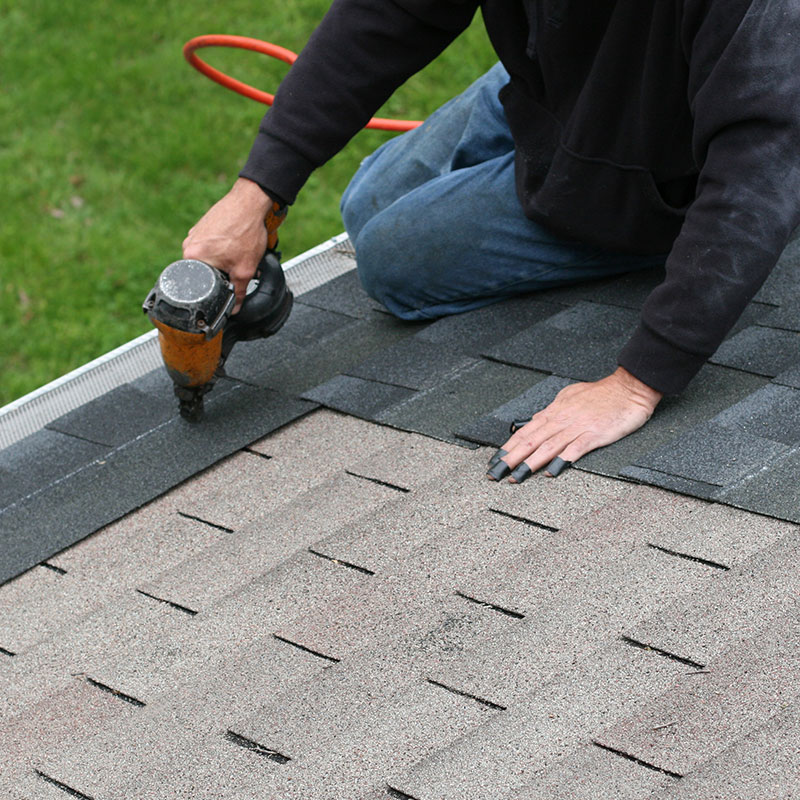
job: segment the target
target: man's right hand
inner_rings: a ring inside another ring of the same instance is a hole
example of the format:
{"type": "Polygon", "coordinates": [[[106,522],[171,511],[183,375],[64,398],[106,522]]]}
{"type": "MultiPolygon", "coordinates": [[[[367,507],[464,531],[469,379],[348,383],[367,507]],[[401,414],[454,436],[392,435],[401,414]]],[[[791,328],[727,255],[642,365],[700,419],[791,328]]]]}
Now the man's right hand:
{"type": "Polygon", "coordinates": [[[274,202],[255,182],[239,177],[228,193],[220,200],[192,227],[183,243],[183,257],[203,261],[227,273],[234,286],[236,303],[233,313],[237,313],[245,297],[248,283],[252,279],[267,248],[266,214],[274,202]]]}

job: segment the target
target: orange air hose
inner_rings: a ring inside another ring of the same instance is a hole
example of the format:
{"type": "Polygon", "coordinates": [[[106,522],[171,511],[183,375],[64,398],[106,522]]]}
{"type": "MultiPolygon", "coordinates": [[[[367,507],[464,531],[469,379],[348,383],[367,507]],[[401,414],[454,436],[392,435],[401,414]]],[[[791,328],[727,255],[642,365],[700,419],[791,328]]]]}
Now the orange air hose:
{"type": "MultiPolygon", "coordinates": [[[[209,65],[196,54],[196,50],[208,47],[226,47],[243,49],[258,52],[283,61],[291,65],[297,59],[297,54],[287,49],[262,40],[247,37],[231,35],[212,34],[195,37],[186,42],[183,48],[183,53],[187,61],[197,70],[215,82],[242,95],[267,105],[272,105],[275,96],[238,80],[209,65]]],[[[371,129],[378,129],[398,132],[407,131],[419,126],[422,121],[400,120],[373,117],[365,127],[371,129]]]]}

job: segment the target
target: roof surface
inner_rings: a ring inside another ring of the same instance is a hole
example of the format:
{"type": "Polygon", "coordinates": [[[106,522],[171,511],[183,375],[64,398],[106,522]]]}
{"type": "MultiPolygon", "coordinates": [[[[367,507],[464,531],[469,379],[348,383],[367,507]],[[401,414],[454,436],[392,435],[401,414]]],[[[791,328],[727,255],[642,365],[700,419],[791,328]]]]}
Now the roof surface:
{"type": "Polygon", "coordinates": [[[729,340],[681,398],[667,400],[644,430],[586,458],[556,480],[536,476],[521,486],[489,483],[483,476],[491,448],[504,442],[509,421],[543,406],[569,380],[594,378],[613,367],[615,352],[656,274],[552,291],[429,324],[399,324],[359,291],[353,271],[301,296],[286,328],[272,340],[236,347],[199,427],[178,420],[167,377],[156,372],[86,404],[0,455],[0,712],[0,794],[17,800],[151,798],[414,798],[418,800],[571,798],[787,798],[800,796],[798,598],[798,493],[795,464],[800,456],[800,306],[791,300],[800,281],[800,243],[796,240],[729,340]]]}

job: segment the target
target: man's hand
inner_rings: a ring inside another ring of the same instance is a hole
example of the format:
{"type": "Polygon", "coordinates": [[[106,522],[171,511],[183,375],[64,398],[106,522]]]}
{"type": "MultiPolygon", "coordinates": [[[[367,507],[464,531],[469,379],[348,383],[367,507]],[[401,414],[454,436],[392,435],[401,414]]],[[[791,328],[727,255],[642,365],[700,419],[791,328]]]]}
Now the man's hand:
{"type": "Polygon", "coordinates": [[[621,366],[614,373],[596,382],[572,384],[561,390],[549,406],[535,415],[504,444],[502,449],[507,452],[488,473],[491,478],[501,480],[512,468],[511,481],[521,482],[557,457],[570,464],[592,450],[613,443],[638,429],[648,421],[663,395],[640,381],[621,366]]]}
{"type": "Polygon", "coordinates": [[[183,243],[183,258],[196,259],[207,263],[227,273],[234,286],[236,301],[234,313],[238,311],[245,297],[248,284],[256,272],[259,263],[267,248],[267,236],[265,221],[268,209],[272,207],[272,200],[256,183],[240,177],[228,193],[210,209],[189,232],[183,243]]]}

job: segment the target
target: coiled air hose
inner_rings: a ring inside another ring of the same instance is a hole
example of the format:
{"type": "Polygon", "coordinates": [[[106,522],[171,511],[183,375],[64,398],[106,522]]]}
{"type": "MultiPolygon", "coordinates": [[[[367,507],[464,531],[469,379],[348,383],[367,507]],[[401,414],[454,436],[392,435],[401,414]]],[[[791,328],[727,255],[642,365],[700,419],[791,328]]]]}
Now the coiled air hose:
{"type": "MultiPolygon", "coordinates": [[[[283,61],[291,65],[297,59],[297,54],[287,49],[262,40],[247,37],[232,35],[211,34],[195,37],[185,43],[183,53],[187,61],[197,70],[215,82],[244,96],[267,105],[272,105],[275,96],[236,79],[209,65],[196,54],[197,50],[209,47],[223,47],[243,49],[261,53],[283,61]]],[[[400,120],[373,117],[365,127],[371,129],[375,129],[399,132],[410,130],[420,125],[422,121],[400,120]]]]}

